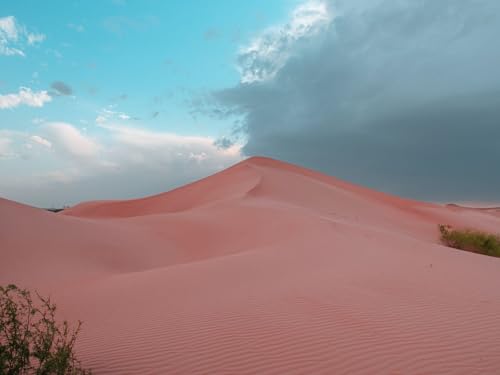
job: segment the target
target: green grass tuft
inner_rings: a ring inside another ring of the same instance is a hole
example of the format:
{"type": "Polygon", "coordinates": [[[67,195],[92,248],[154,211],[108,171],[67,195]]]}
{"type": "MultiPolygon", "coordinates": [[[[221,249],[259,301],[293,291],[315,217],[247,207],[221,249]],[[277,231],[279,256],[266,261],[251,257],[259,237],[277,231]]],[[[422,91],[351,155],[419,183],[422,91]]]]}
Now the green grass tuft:
{"type": "Polygon", "coordinates": [[[454,248],[481,254],[496,257],[500,257],[500,236],[479,231],[465,229],[467,230],[459,230],[453,229],[449,226],[440,224],[439,228],[441,235],[441,241],[446,245],[454,248]]]}

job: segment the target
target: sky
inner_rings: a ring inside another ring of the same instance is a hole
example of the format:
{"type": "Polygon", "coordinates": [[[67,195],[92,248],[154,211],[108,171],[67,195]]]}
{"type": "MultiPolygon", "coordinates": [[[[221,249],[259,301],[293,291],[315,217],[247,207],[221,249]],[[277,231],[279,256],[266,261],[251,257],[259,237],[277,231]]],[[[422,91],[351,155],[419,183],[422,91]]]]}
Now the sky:
{"type": "Polygon", "coordinates": [[[500,2],[493,0],[352,0],[158,1],[148,0],[56,1],[46,2],[20,0],[2,2],[0,9],[0,197],[42,207],[58,207],[86,200],[131,198],[162,192],[213,173],[252,155],[269,156],[308,167],[372,188],[407,197],[435,201],[500,201],[500,49],[496,48],[500,27],[500,2]]]}

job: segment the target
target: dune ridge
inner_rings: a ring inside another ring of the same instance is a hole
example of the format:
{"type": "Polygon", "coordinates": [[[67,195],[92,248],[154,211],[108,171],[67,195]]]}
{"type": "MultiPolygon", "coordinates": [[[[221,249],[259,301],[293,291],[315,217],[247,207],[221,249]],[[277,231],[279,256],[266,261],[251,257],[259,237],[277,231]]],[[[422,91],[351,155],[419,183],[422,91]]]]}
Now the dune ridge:
{"type": "Polygon", "coordinates": [[[498,232],[500,217],[488,211],[438,205],[395,197],[358,186],[307,169],[268,158],[253,157],[217,174],[169,192],[136,200],[87,202],[56,214],[0,199],[0,283],[14,283],[52,294],[64,317],[86,322],[77,349],[86,366],[91,366],[96,374],[305,374],[377,374],[495,374],[500,367],[500,326],[497,321],[500,310],[500,260],[440,246],[437,227],[440,223],[498,232]]]}

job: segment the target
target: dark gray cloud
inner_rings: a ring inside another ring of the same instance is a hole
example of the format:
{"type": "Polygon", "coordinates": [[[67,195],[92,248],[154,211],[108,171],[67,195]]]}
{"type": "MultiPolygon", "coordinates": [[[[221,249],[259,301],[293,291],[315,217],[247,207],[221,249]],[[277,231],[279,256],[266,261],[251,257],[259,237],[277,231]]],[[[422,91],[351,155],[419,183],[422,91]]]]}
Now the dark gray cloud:
{"type": "MultiPolygon", "coordinates": [[[[392,193],[423,199],[440,200],[500,200],[500,49],[496,48],[500,27],[500,2],[493,0],[458,1],[452,0],[431,0],[371,1],[354,0],[329,2],[330,10],[337,16],[320,32],[295,39],[288,37],[285,51],[288,57],[274,76],[268,79],[243,84],[213,93],[217,113],[238,114],[244,118],[244,133],[248,140],[243,150],[246,155],[267,155],[321,170],[326,173],[392,193]]],[[[274,69],[273,61],[256,53],[256,58],[245,67],[257,73],[274,69]]]]}
{"type": "Polygon", "coordinates": [[[235,143],[231,138],[223,136],[215,140],[214,143],[215,146],[220,149],[228,149],[234,145],[235,143]]]}
{"type": "Polygon", "coordinates": [[[51,88],[55,91],[51,92],[51,95],[56,96],[67,96],[72,95],[73,91],[71,87],[67,84],[61,81],[56,81],[51,84],[51,88]]]}

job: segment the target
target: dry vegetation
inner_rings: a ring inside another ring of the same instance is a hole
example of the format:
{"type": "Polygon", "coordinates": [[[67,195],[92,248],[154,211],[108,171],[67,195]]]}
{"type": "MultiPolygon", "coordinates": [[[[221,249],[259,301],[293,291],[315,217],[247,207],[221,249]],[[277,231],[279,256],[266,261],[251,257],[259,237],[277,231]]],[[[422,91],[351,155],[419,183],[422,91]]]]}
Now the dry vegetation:
{"type": "Polygon", "coordinates": [[[56,307],[49,298],[45,298],[36,293],[36,298],[32,298],[30,292],[12,285],[0,288],[0,374],[10,375],[25,374],[48,375],[80,375],[91,374],[91,372],[82,368],[74,353],[74,347],[81,325],[80,321],[75,328],[71,329],[67,321],[57,324],[55,317],[56,307]]]}
{"type": "Polygon", "coordinates": [[[441,234],[441,241],[446,245],[455,248],[476,253],[497,257],[500,257],[500,236],[479,231],[471,230],[463,230],[453,229],[447,225],[439,225],[439,229],[441,234]]]}

